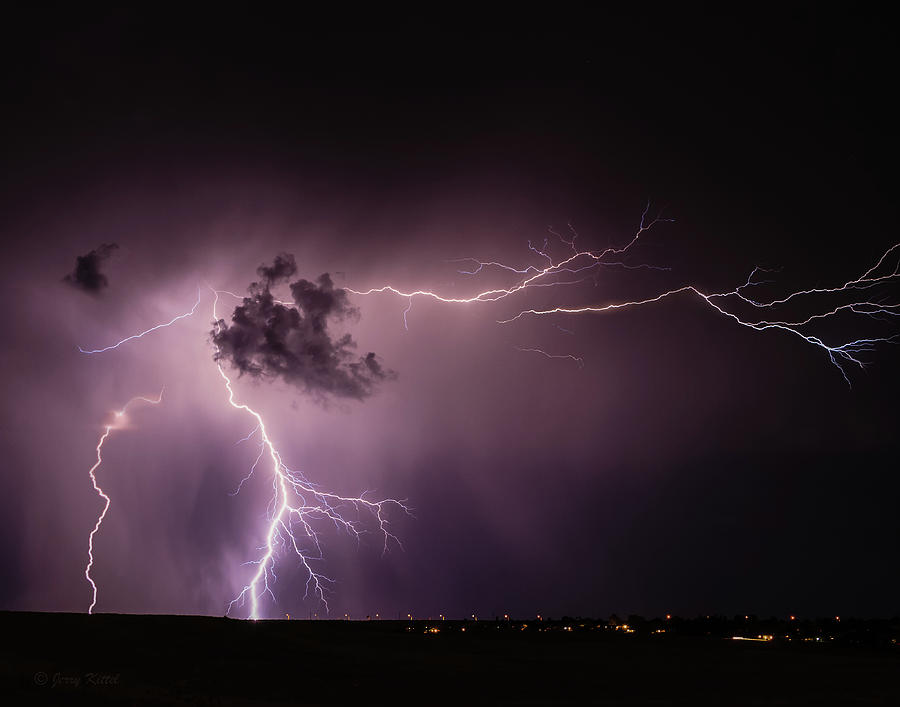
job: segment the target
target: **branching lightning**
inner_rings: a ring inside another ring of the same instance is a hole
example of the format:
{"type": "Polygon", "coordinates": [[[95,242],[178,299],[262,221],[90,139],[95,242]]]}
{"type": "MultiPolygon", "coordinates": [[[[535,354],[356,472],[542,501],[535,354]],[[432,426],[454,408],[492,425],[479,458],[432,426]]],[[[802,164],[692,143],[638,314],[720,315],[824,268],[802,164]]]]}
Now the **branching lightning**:
{"type": "MultiPolygon", "coordinates": [[[[464,274],[477,274],[489,266],[528,276],[509,288],[492,288],[468,297],[447,297],[430,290],[403,291],[391,285],[385,285],[364,290],[345,288],[349,292],[359,295],[370,295],[380,293],[389,293],[405,298],[424,297],[451,304],[462,304],[480,302],[493,302],[504,299],[529,288],[578,284],[585,281],[589,275],[573,280],[547,282],[552,276],[565,273],[578,275],[602,267],[649,268],[663,270],[668,269],[644,264],[630,265],[618,259],[609,260],[627,253],[639,240],[642,235],[658,223],[674,221],[658,216],[647,223],[648,204],[643,213],[639,227],[630,241],[621,248],[607,248],[597,253],[590,251],[577,251],[555,265],[546,251],[546,241],[542,249],[537,249],[529,242],[529,249],[544,258],[549,264],[541,268],[534,266],[518,268],[494,261],[480,261],[475,258],[456,259],[474,263],[478,266],[473,271],[458,271],[464,274]]],[[[574,246],[574,240],[569,244],[574,246]]]]}
{"type": "Polygon", "coordinates": [[[113,421],[104,427],[104,431],[100,437],[96,447],[96,461],[89,471],[89,475],[96,493],[104,500],[104,505],[88,538],[88,560],[85,570],[85,576],[92,589],[92,600],[87,612],[91,614],[97,602],[98,589],[91,575],[91,570],[94,561],[93,552],[94,537],[98,532],[110,506],[111,500],[98,483],[96,473],[102,463],[102,447],[113,430],[120,429],[126,419],[125,415],[129,407],[134,403],[140,401],[154,405],[158,405],[162,400],[163,388],[156,399],[139,396],[132,398],[124,405],[122,409],[113,413],[113,421]]]}
{"type": "MultiPolygon", "coordinates": [[[[847,366],[853,365],[863,369],[867,363],[860,356],[871,351],[879,344],[896,342],[900,336],[879,336],[829,343],[819,336],[801,330],[811,323],[846,313],[874,319],[900,317],[900,303],[870,298],[854,298],[851,302],[832,307],[825,306],[804,317],[793,319],[748,317],[726,307],[730,301],[737,301],[756,310],[772,311],[798,298],[840,294],[852,294],[900,280],[900,242],[886,250],[874,265],[859,276],[834,287],[799,289],[779,298],[761,301],[749,297],[744,291],[769,282],[753,280],[759,272],[772,272],[756,267],[744,283],[730,290],[708,293],[693,285],[685,285],[644,298],[596,305],[570,307],[560,306],[544,309],[526,309],[497,323],[508,324],[528,316],[571,315],[603,313],[649,305],[680,294],[690,294],[699,298],[717,313],[740,325],[757,331],[778,330],[791,334],[824,351],[849,385],[847,366]]],[[[528,243],[529,249],[543,259],[546,265],[518,268],[503,263],[466,258],[459,260],[475,263],[475,268],[460,273],[474,275],[491,266],[524,276],[511,287],[487,289],[468,297],[448,297],[426,289],[407,291],[389,284],[364,290],[347,289],[357,295],[389,293],[411,301],[418,296],[448,304],[494,302],[508,298],[529,288],[566,286],[579,283],[587,278],[562,280],[554,277],[564,273],[577,275],[602,266],[616,266],[629,268],[656,267],[625,263],[621,258],[634,248],[642,235],[658,223],[671,220],[658,216],[648,222],[647,217],[650,207],[649,202],[642,215],[638,229],[628,243],[619,248],[609,247],[597,252],[576,249],[576,232],[570,240],[554,232],[573,253],[556,263],[547,252],[547,242],[539,249],[528,243]]]]}
{"type": "MultiPolygon", "coordinates": [[[[267,451],[272,464],[273,497],[270,506],[269,522],[261,557],[251,563],[257,565],[257,571],[228,607],[227,613],[249,600],[250,607],[249,618],[259,618],[259,598],[267,593],[274,597],[270,585],[275,578],[274,567],[276,550],[280,547],[294,552],[307,573],[306,596],[311,592],[328,608],[328,604],[325,594],[332,580],[315,570],[312,563],[322,559],[322,548],[313,523],[318,520],[330,520],[336,528],[344,530],[358,540],[364,531],[356,521],[349,520],[342,515],[342,508],[368,511],[375,519],[383,539],[383,551],[387,552],[390,542],[400,545],[399,541],[390,531],[384,508],[393,504],[409,514],[409,508],[401,501],[393,499],[370,501],[362,494],[357,497],[346,497],[324,491],[316,487],[301,473],[287,467],[270,437],[261,414],[247,405],[236,401],[231,380],[220,363],[216,363],[218,371],[224,382],[230,406],[249,414],[256,420],[258,432],[264,448],[239,487],[253,474],[263,453],[267,451]],[[306,539],[306,544],[298,540],[298,536],[306,539]]],[[[216,313],[219,293],[214,290],[213,317],[215,326],[223,326],[216,313]]]]}
{"type": "MultiPolygon", "coordinates": [[[[582,306],[523,309],[498,323],[506,325],[527,317],[594,314],[641,307],[681,295],[697,297],[718,314],[754,331],[779,330],[797,337],[825,352],[849,385],[848,366],[865,367],[862,355],[880,344],[896,341],[898,336],[874,336],[830,343],[806,329],[811,325],[841,315],[894,321],[900,314],[900,304],[876,289],[900,280],[900,242],[887,249],[873,266],[859,276],[834,287],[799,289],[777,298],[759,299],[747,293],[771,281],[758,279],[761,274],[773,271],[755,267],[743,284],[726,291],[706,292],[689,283],[642,298],[582,306]],[[791,303],[812,304],[804,316],[788,317],[777,309],[791,303]],[[834,304],[823,299],[833,296],[849,296],[850,301],[834,304]]],[[[257,568],[234,599],[228,604],[227,613],[249,604],[248,617],[255,619],[261,616],[260,602],[267,594],[274,599],[275,565],[279,553],[294,553],[307,575],[306,592],[328,607],[326,595],[332,582],[316,566],[324,558],[317,528],[323,521],[359,540],[367,530],[358,520],[348,520],[350,513],[366,512],[382,537],[384,551],[399,540],[391,533],[386,513],[389,506],[410,513],[404,502],[393,499],[371,501],[364,493],[352,498],[327,492],[285,464],[259,412],[237,399],[232,379],[218,360],[214,361],[224,386],[229,406],[254,418],[254,429],[235,444],[258,438],[259,454],[232,494],[237,494],[254,475],[265,457],[270,461],[272,494],[267,510],[267,524],[258,558],[246,563],[257,568]]],[[[528,248],[541,262],[518,267],[501,262],[464,258],[449,261],[468,265],[458,273],[473,277],[493,269],[518,276],[513,286],[488,288],[467,297],[450,297],[428,289],[405,290],[390,284],[363,290],[345,289],[356,295],[392,294],[407,301],[402,315],[404,328],[415,298],[425,298],[448,304],[495,303],[532,288],[560,288],[584,282],[606,267],[667,270],[663,267],[631,262],[630,256],[643,234],[667,218],[648,219],[649,203],[642,213],[639,227],[626,245],[594,251],[578,249],[578,235],[570,225],[570,237],[551,231],[566,247],[566,256],[556,262],[549,253],[549,238],[538,248],[529,241],[528,248]]],[[[97,462],[89,472],[95,488],[105,505],[89,538],[89,561],[84,574],[94,590],[89,613],[96,604],[97,589],[90,575],[93,558],[93,540],[108,509],[110,500],[97,483],[95,472],[101,463],[101,448],[116,424],[107,426],[97,445],[97,462]]],[[[191,310],[104,348],[80,351],[86,354],[102,354],[194,314],[200,305],[201,293],[191,310]]],[[[536,353],[550,359],[568,359],[583,367],[583,358],[570,354],[552,354],[539,347],[515,347],[518,351],[536,353]]],[[[212,313],[216,333],[226,326],[215,311],[220,294],[243,300],[234,292],[209,288],[213,292],[212,313]]],[[[572,336],[575,332],[556,324],[558,330],[572,336]]],[[[294,303],[275,300],[279,304],[292,307],[294,303]]]]}
{"type": "MultiPolygon", "coordinates": [[[[344,514],[348,510],[368,512],[374,520],[383,541],[383,552],[387,552],[392,542],[401,547],[399,539],[391,532],[386,510],[388,506],[395,506],[410,515],[410,509],[404,502],[397,499],[369,500],[364,493],[352,498],[321,490],[300,472],[291,469],[284,463],[269,434],[261,414],[247,405],[237,402],[231,379],[221,364],[216,362],[218,372],[224,383],[229,405],[252,416],[256,423],[255,429],[235,444],[247,441],[258,433],[260,438],[260,452],[247,474],[232,495],[236,495],[253,474],[266,452],[272,463],[273,497],[269,505],[268,525],[261,557],[246,564],[256,565],[257,570],[235,599],[230,602],[226,613],[249,602],[249,618],[260,618],[259,600],[267,593],[275,599],[271,587],[276,578],[274,570],[276,554],[280,550],[293,550],[307,574],[306,596],[312,594],[328,608],[326,593],[332,580],[314,568],[314,563],[323,559],[321,543],[315,527],[319,521],[330,521],[335,528],[346,532],[359,541],[367,531],[360,521],[348,519],[344,514]]],[[[90,614],[96,602],[97,588],[90,575],[93,559],[93,540],[109,507],[110,500],[97,483],[95,473],[101,462],[101,448],[112,430],[117,428],[114,424],[107,426],[97,445],[97,462],[89,472],[97,493],[104,499],[105,505],[89,538],[89,561],[84,574],[93,588],[93,600],[89,609],[90,614]]],[[[78,347],[83,354],[97,354],[106,352],[195,314],[201,298],[198,292],[198,300],[188,312],[104,348],[90,350],[78,347]]],[[[213,318],[215,327],[224,325],[216,313],[219,293],[239,297],[232,292],[210,289],[213,294],[213,318]]],[[[127,406],[115,414],[117,420],[124,415],[127,406]]],[[[157,402],[146,398],[134,398],[128,404],[137,400],[157,402]]]]}

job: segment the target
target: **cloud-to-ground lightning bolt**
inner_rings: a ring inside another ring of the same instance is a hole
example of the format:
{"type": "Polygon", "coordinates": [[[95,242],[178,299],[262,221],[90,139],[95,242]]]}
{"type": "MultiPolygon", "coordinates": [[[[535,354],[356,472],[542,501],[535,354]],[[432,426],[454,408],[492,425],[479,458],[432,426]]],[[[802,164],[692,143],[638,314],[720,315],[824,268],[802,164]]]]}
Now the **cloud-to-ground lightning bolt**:
{"type": "MultiPolygon", "coordinates": [[[[861,275],[834,287],[799,289],[781,297],[767,300],[753,299],[747,292],[764,284],[756,275],[767,270],[755,268],[744,283],[730,290],[707,293],[691,283],[642,298],[595,305],[522,310],[498,323],[507,324],[528,316],[571,315],[609,312],[652,304],[682,294],[697,296],[716,313],[755,331],[778,330],[791,334],[824,351],[849,384],[846,365],[865,366],[861,354],[872,350],[877,344],[896,341],[899,336],[874,336],[830,344],[803,329],[809,325],[844,313],[864,318],[896,320],[900,315],[900,305],[874,289],[900,281],[900,242],[885,251],[875,264],[861,275]],[[778,307],[797,302],[812,302],[813,312],[800,317],[775,316],[778,307]],[[821,306],[822,296],[851,296],[844,304],[821,306]],[[740,309],[761,313],[754,318],[740,313],[740,309]]],[[[368,511],[380,531],[385,552],[397,538],[390,532],[385,509],[391,505],[410,513],[404,502],[393,499],[370,502],[365,493],[350,498],[322,490],[301,473],[288,468],[271,438],[261,414],[236,398],[233,382],[218,359],[215,364],[225,387],[228,405],[253,417],[256,426],[240,443],[258,434],[260,452],[235,492],[253,475],[266,455],[271,462],[273,496],[268,507],[265,539],[258,558],[246,564],[256,565],[256,571],[228,606],[228,612],[249,603],[249,618],[260,618],[260,601],[267,593],[274,598],[275,564],[278,551],[294,552],[307,575],[306,595],[312,594],[327,607],[326,592],[331,581],[313,566],[322,559],[322,550],[316,528],[323,520],[359,539],[365,528],[345,516],[346,511],[368,511]]],[[[427,289],[407,291],[389,284],[364,290],[344,289],[357,295],[392,294],[407,300],[403,315],[404,327],[415,297],[423,297],[450,304],[499,302],[531,288],[559,288],[584,282],[604,267],[667,269],[631,261],[631,253],[643,234],[665,218],[658,217],[648,221],[649,203],[631,240],[621,247],[608,247],[599,251],[578,250],[574,228],[570,240],[554,232],[567,248],[567,256],[557,262],[549,254],[547,241],[538,249],[529,242],[529,249],[541,260],[539,265],[516,267],[499,262],[465,258],[456,261],[474,263],[474,267],[459,272],[473,277],[491,268],[515,274],[519,278],[512,286],[490,288],[466,297],[449,297],[427,289]]],[[[105,348],[81,351],[87,354],[103,353],[194,314],[200,302],[200,296],[190,311],[105,348]]],[[[212,312],[216,332],[226,325],[215,312],[220,293],[242,300],[236,293],[209,288],[214,294],[212,312]]],[[[519,350],[538,353],[549,358],[566,358],[582,364],[581,358],[572,355],[551,354],[537,347],[519,350]]],[[[102,444],[109,433],[109,428],[98,445],[98,466],[102,444]]],[[[274,301],[286,306],[295,306],[293,302],[274,301]]],[[[98,485],[97,492],[109,501],[98,485]]],[[[573,333],[556,325],[563,333],[573,333]]]]}
{"type": "MultiPolygon", "coordinates": [[[[900,242],[886,250],[872,267],[859,276],[834,287],[798,289],[782,297],[760,302],[746,295],[744,291],[765,283],[753,279],[760,272],[768,272],[756,267],[744,283],[730,290],[709,293],[689,284],[639,299],[576,307],[557,306],[544,309],[526,309],[497,323],[507,324],[528,316],[569,315],[609,312],[652,304],[680,294],[691,294],[698,297],[716,312],[740,325],[757,331],[778,330],[800,337],[804,341],[824,351],[849,384],[846,366],[853,365],[863,368],[866,364],[859,355],[873,350],[878,344],[896,342],[900,335],[857,338],[835,343],[826,343],[823,338],[803,331],[803,327],[817,321],[845,313],[876,319],[900,317],[900,303],[873,297],[859,298],[856,293],[900,281],[900,242]],[[726,307],[729,301],[737,301],[757,311],[769,311],[800,298],[838,294],[853,295],[852,301],[836,306],[821,306],[808,316],[791,319],[748,317],[726,307]]],[[[389,284],[363,290],[347,289],[357,295],[388,293],[411,301],[418,296],[449,304],[497,302],[530,288],[572,285],[584,281],[585,277],[562,280],[555,277],[561,274],[580,274],[602,266],[651,267],[626,263],[621,258],[634,248],[642,234],[661,221],[672,221],[658,217],[647,223],[648,205],[643,212],[639,227],[629,242],[620,248],[609,247],[597,252],[576,249],[574,235],[571,240],[559,237],[574,252],[558,262],[554,262],[547,252],[546,242],[539,250],[529,242],[529,248],[545,261],[547,265],[519,268],[495,261],[480,261],[474,258],[460,259],[477,264],[475,269],[459,272],[474,275],[489,267],[494,267],[524,276],[512,286],[487,289],[467,297],[448,297],[431,290],[421,289],[407,291],[389,284]]]]}
{"type": "MultiPolygon", "coordinates": [[[[217,362],[216,366],[225,386],[231,406],[252,416],[257,424],[252,432],[237,442],[246,441],[258,433],[260,437],[260,452],[247,475],[243,478],[234,493],[238,493],[244,484],[253,474],[266,451],[272,462],[274,495],[270,505],[269,521],[261,557],[248,563],[257,565],[257,570],[239,594],[228,606],[228,612],[248,601],[250,605],[249,618],[260,618],[259,599],[267,593],[274,597],[270,584],[275,580],[274,565],[278,548],[293,550],[307,574],[307,596],[311,593],[327,607],[326,591],[332,580],[314,569],[312,563],[323,559],[318,534],[315,528],[316,521],[330,521],[337,529],[342,529],[358,540],[366,531],[358,521],[343,517],[342,511],[349,508],[370,512],[383,538],[383,552],[387,552],[392,542],[400,546],[400,541],[390,530],[385,511],[388,506],[395,506],[409,515],[410,509],[404,502],[397,499],[369,500],[364,493],[355,497],[343,496],[320,489],[300,472],[291,469],[284,463],[267,430],[261,414],[247,405],[236,401],[232,381],[221,364],[217,362]]],[[[89,561],[85,574],[95,591],[91,611],[96,601],[96,588],[90,576],[90,569],[93,563],[93,537],[99,528],[109,506],[109,499],[96,482],[94,472],[101,462],[100,452],[103,444],[115,426],[107,427],[98,444],[98,463],[90,470],[97,492],[107,502],[89,541],[89,561]]],[[[106,352],[194,314],[201,299],[198,292],[198,300],[188,312],[106,347],[95,349],[78,348],[84,354],[97,354],[106,352]]],[[[216,327],[220,325],[216,309],[219,293],[241,298],[236,293],[209,288],[213,293],[213,316],[216,327]]]]}
{"type": "MultiPolygon", "coordinates": [[[[394,505],[409,514],[409,508],[401,501],[390,499],[371,501],[365,498],[365,494],[355,497],[347,497],[325,491],[315,486],[302,473],[288,468],[271,439],[261,414],[247,405],[236,401],[232,381],[221,364],[217,362],[217,367],[228,394],[228,401],[231,406],[252,416],[256,422],[255,432],[259,433],[263,448],[241,485],[252,475],[258,464],[263,452],[268,452],[272,465],[273,498],[270,504],[271,511],[261,557],[250,562],[257,566],[257,570],[235,599],[229,604],[227,612],[250,601],[249,618],[259,619],[259,599],[267,593],[274,597],[269,583],[275,578],[274,570],[275,556],[278,547],[293,550],[307,574],[306,595],[311,591],[327,609],[328,603],[325,594],[330,579],[314,569],[311,563],[322,559],[321,545],[314,524],[317,519],[331,521],[336,527],[346,531],[358,540],[363,532],[356,521],[349,520],[340,513],[343,508],[368,511],[374,517],[383,539],[383,552],[387,551],[391,541],[399,545],[399,540],[389,531],[389,524],[384,512],[387,505],[394,505]],[[305,537],[306,544],[297,539],[305,537]]],[[[215,327],[223,326],[215,310],[219,293],[214,290],[213,317],[215,327]]]]}
{"type": "Polygon", "coordinates": [[[140,396],[133,397],[119,410],[114,412],[112,422],[105,426],[96,446],[96,461],[89,471],[89,475],[96,493],[104,500],[104,505],[88,538],[88,560],[85,570],[85,576],[92,589],[92,598],[88,611],[90,615],[97,602],[98,589],[91,575],[91,570],[94,561],[93,550],[94,537],[98,532],[110,506],[111,501],[98,482],[96,474],[102,463],[102,447],[114,429],[119,429],[129,407],[134,403],[140,401],[154,405],[158,405],[162,400],[163,389],[159,395],[156,399],[140,396]]]}

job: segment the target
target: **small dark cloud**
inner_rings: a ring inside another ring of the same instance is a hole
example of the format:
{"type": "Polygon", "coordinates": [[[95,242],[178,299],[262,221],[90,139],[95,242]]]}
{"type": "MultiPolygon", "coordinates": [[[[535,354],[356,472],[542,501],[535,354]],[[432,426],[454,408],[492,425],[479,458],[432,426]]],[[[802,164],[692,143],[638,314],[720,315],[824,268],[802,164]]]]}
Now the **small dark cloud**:
{"type": "Polygon", "coordinates": [[[270,287],[279,282],[293,277],[297,272],[296,263],[293,254],[282,253],[275,256],[272,266],[260,265],[257,269],[257,273],[263,280],[266,286],[270,287]]]}
{"type": "Polygon", "coordinates": [[[346,290],[335,288],[328,272],[322,275],[314,282],[302,278],[289,285],[296,307],[278,303],[269,289],[275,284],[287,280],[298,272],[294,258],[291,254],[279,254],[271,266],[263,265],[256,270],[262,281],[250,284],[249,295],[234,309],[230,324],[220,319],[211,333],[213,343],[217,348],[215,360],[230,362],[240,373],[259,378],[279,378],[312,394],[362,400],[372,394],[378,382],[397,376],[394,372],[384,368],[373,352],[362,356],[355,354],[356,343],[348,333],[334,339],[328,329],[329,322],[359,317],[358,310],[351,305],[346,290]]]}
{"type": "Polygon", "coordinates": [[[79,289],[92,294],[98,294],[109,285],[108,279],[101,271],[101,266],[112,254],[118,247],[116,243],[104,244],[84,255],[77,257],[74,271],[64,277],[63,281],[79,289]]]}

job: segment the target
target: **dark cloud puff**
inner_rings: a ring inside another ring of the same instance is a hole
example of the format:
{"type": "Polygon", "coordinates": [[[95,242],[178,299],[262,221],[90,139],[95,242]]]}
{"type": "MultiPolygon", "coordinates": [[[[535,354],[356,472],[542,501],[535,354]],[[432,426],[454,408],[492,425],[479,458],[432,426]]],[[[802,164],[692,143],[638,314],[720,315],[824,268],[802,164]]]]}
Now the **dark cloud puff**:
{"type": "Polygon", "coordinates": [[[230,325],[220,319],[211,333],[213,343],[217,347],[216,360],[229,362],[242,373],[259,378],[266,377],[279,378],[312,394],[346,398],[363,399],[371,395],[378,383],[397,375],[382,366],[373,352],[362,356],[355,354],[356,345],[349,333],[333,338],[328,328],[328,322],[358,317],[358,310],[351,305],[346,291],[335,287],[327,272],[313,282],[301,278],[289,285],[296,307],[277,302],[270,290],[272,286],[295,275],[297,270],[293,255],[279,253],[271,266],[263,265],[256,270],[262,281],[250,284],[249,294],[233,312],[230,325]]]}
{"type": "Polygon", "coordinates": [[[116,243],[104,244],[84,255],[77,257],[74,271],[64,277],[63,281],[79,289],[92,294],[98,294],[109,285],[108,279],[101,271],[101,266],[112,254],[118,247],[116,243]]]}
{"type": "Polygon", "coordinates": [[[296,263],[293,255],[286,253],[277,254],[272,265],[272,266],[261,265],[257,268],[257,272],[267,286],[271,286],[276,283],[288,279],[296,274],[297,270],[296,263]]]}

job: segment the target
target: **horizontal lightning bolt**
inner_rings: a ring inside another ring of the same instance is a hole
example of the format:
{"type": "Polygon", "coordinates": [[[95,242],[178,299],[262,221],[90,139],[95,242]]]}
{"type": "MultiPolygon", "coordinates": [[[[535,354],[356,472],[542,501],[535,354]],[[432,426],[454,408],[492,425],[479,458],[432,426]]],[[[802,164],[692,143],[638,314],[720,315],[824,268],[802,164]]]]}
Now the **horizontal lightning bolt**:
{"type": "Polygon", "coordinates": [[[531,352],[540,354],[549,359],[567,359],[578,363],[580,368],[584,368],[584,363],[583,358],[568,354],[551,354],[539,348],[527,348],[515,346],[516,350],[523,352],[531,352]]]}
{"type": "MultiPolygon", "coordinates": [[[[648,223],[646,218],[650,207],[649,202],[642,214],[638,229],[627,244],[619,248],[607,248],[597,253],[589,251],[578,251],[555,265],[547,254],[540,250],[536,250],[529,242],[529,248],[547,259],[550,264],[543,268],[529,267],[521,270],[498,262],[482,262],[472,258],[461,259],[477,263],[479,267],[469,274],[475,274],[485,267],[494,266],[522,274],[529,272],[534,272],[512,287],[488,289],[469,297],[447,297],[430,290],[403,291],[391,285],[385,285],[364,290],[345,288],[348,292],[359,295],[370,295],[380,293],[389,293],[406,298],[421,297],[430,298],[444,303],[457,304],[498,301],[531,287],[542,287],[575,284],[585,281],[582,279],[563,282],[539,282],[545,278],[562,273],[577,274],[602,265],[625,266],[621,261],[607,261],[606,257],[624,255],[637,243],[642,235],[660,222],[670,222],[674,219],[665,219],[658,216],[648,223]]],[[[653,267],[643,265],[631,266],[632,267],[653,267]]]]}
{"type": "MultiPolygon", "coordinates": [[[[826,343],[821,337],[802,332],[801,328],[813,322],[846,313],[877,319],[889,319],[900,316],[900,303],[877,302],[870,298],[859,299],[794,320],[753,318],[741,316],[725,306],[729,299],[737,300],[758,309],[772,309],[804,296],[827,295],[860,291],[895,282],[900,278],[900,242],[886,250],[877,261],[860,276],[835,287],[800,289],[782,297],[764,301],[754,299],[745,294],[745,290],[764,283],[753,279],[759,272],[772,272],[759,267],[753,270],[745,283],[731,290],[707,293],[692,285],[685,285],[644,298],[598,305],[571,307],[558,306],[545,309],[526,309],[497,323],[508,324],[527,316],[544,316],[558,314],[574,315],[607,312],[649,305],[680,294],[691,294],[701,299],[715,311],[740,325],[757,331],[778,330],[794,335],[825,352],[831,361],[850,385],[846,365],[866,366],[859,354],[872,351],[878,344],[897,342],[899,335],[855,339],[835,344],[826,343]]],[[[475,275],[490,266],[525,276],[512,286],[488,289],[467,297],[448,297],[431,290],[404,290],[389,284],[364,290],[348,289],[352,293],[363,296],[387,292],[411,301],[416,297],[423,297],[450,304],[463,304],[499,301],[532,287],[555,287],[576,284],[584,279],[559,281],[551,278],[561,273],[577,274],[600,265],[614,265],[633,268],[654,266],[626,264],[620,260],[608,261],[608,257],[625,255],[637,242],[640,236],[659,222],[672,220],[658,217],[647,223],[649,203],[642,213],[639,227],[629,242],[620,248],[610,247],[597,252],[576,249],[576,232],[570,240],[552,231],[573,253],[556,264],[547,253],[547,241],[539,250],[529,242],[529,249],[544,259],[548,265],[517,268],[503,263],[466,258],[457,260],[475,263],[477,267],[460,273],[475,275]]]]}
{"type": "MultiPolygon", "coordinates": [[[[858,357],[859,353],[870,352],[880,343],[892,343],[898,341],[898,336],[862,338],[835,345],[826,344],[820,337],[798,331],[800,327],[815,320],[829,317],[843,311],[870,316],[881,314],[897,316],[899,304],[877,304],[869,302],[857,302],[840,306],[795,322],[759,320],[747,320],[715,303],[713,299],[732,296],[745,299],[736,289],[728,292],[706,294],[690,284],[645,299],[613,303],[596,306],[572,307],[556,307],[542,310],[532,309],[524,310],[512,317],[497,323],[506,324],[528,315],[539,316],[562,314],[602,313],[620,309],[637,307],[658,302],[669,297],[684,293],[693,293],[717,312],[740,325],[757,331],[778,330],[792,334],[824,351],[832,364],[836,366],[847,383],[851,383],[843,364],[854,364],[862,369],[867,364],[858,357]]],[[[880,280],[886,280],[898,277],[898,273],[894,272],[880,280]]],[[[834,292],[845,291],[842,287],[819,292],[834,292]]]]}
{"type": "MultiPolygon", "coordinates": [[[[779,298],[760,300],[747,293],[766,282],[755,278],[771,271],[755,267],[744,283],[730,290],[709,293],[689,284],[637,299],[595,305],[522,310],[498,323],[507,324],[532,316],[597,314],[649,305],[680,295],[697,297],[718,314],[755,331],[777,330],[787,332],[822,350],[850,384],[846,365],[865,366],[862,355],[882,343],[897,341],[898,336],[860,338],[833,345],[804,330],[808,325],[843,314],[891,321],[900,315],[900,303],[878,297],[873,288],[897,282],[900,277],[900,242],[887,249],[875,264],[859,276],[834,287],[799,289],[779,298]],[[848,293],[853,301],[817,308],[809,315],[789,318],[776,314],[776,308],[805,297],[818,306],[820,297],[848,293]],[[755,318],[736,313],[734,307],[757,312],[755,318]]],[[[258,436],[259,454],[234,493],[238,493],[267,457],[271,465],[273,494],[267,510],[268,522],[258,558],[245,564],[256,565],[256,570],[227,608],[227,613],[249,602],[249,618],[260,618],[260,601],[267,594],[274,598],[275,564],[279,550],[294,552],[307,575],[305,598],[311,594],[327,607],[326,593],[332,581],[313,567],[323,558],[317,528],[321,522],[328,522],[359,540],[365,530],[357,521],[346,518],[346,512],[368,512],[382,537],[384,553],[397,539],[390,531],[385,509],[394,506],[410,514],[404,502],[393,499],[369,501],[364,493],[352,498],[325,491],[285,464],[259,412],[237,400],[232,380],[219,361],[215,362],[226,391],[228,405],[254,418],[255,428],[237,444],[258,436]]],[[[449,304],[496,302],[532,288],[558,288],[578,284],[592,277],[591,271],[601,267],[666,269],[625,261],[643,234],[655,225],[672,219],[648,218],[649,202],[643,211],[638,229],[626,245],[597,251],[581,250],[575,245],[578,235],[570,225],[571,238],[552,231],[572,253],[556,263],[549,254],[547,241],[539,248],[529,243],[528,247],[542,262],[519,268],[502,262],[463,258],[452,262],[472,263],[472,267],[459,273],[474,276],[492,268],[519,276],[513,286],[489,288],[467,297],[450,297],[425,288],[407,291],[390,284],[364,290],[344,289],[359,296],[387,293],[406,299],[403,318],[404,328],[415,298],[422,297],[449,304]]],[[[89,470],[95,489],[106,504],[89,538],[89,562],[84,573],[94,592],[89,612],[96,603],[97,589],[89,573],[93,562],[93,540],[109,507],[109,498],[97,483],[95,472],[100,465],[102,446],[116,426],[107,426],[97,445],[97,463],[89,470]]],[[[89,355],[108,351],[194,314],[201,300],[200,292],[192,310],[104,348],[80,351],[89,355]]],[[[215,312],[220,294],[244,300],[234,292],[209,288],[214,294],[212,310],[216,332],[226,325],[215,312]]],[[[552,354],[540,348],[515,347],[520,351],[536,353],[551,359],[569,359],[583,366],[582,358],[568,354],[552,354]]],[[[275,300],[279,305],[296,306],[293,302],[275,300]]],[[[557,325],[563,333],[574,333],[557,325]]]]}

